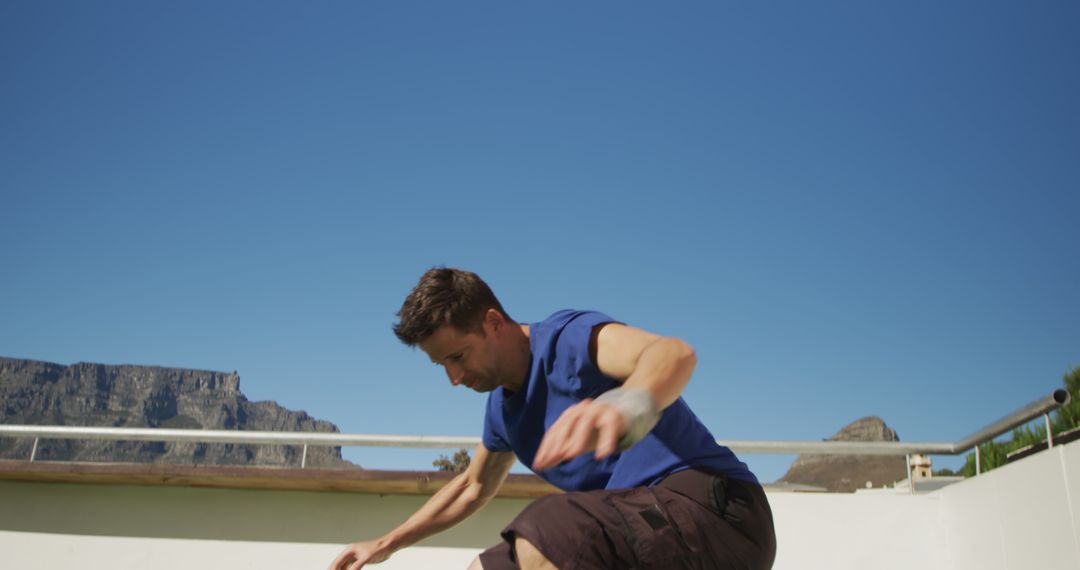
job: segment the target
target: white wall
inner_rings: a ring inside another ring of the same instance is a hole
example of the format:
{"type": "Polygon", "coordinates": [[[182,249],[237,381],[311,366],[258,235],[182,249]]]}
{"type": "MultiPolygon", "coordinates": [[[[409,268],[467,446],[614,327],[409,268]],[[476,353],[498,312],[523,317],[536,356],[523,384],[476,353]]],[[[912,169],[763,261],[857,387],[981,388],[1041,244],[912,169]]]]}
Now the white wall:
{"type": "Polygon", "coordinates": [[[1055,448],[925,495],[898,494],[830,495],[771,494],[779,541],[776,569],[841,569],[1070,570],[1080,570],[1080,441],[1055,448]]]}
{"type": "MultiPolygon", "coordinates": [[[[131,569],[166,569],[170,570],[235,569],[310,569],[323,570],[340,551],[340,546],[308,543],[288,543],[116,537],[30,533],[11,533],[0,530],[0,544],[4,544],[1,566],[7,570],[54,570],[76,568],[80,570],[131,569]]],[[[389,562],[373,567],[379,570],[457,568],[465,568],[476,554],[470,549],[439,547],[419,547],[398,552],[389,562]]]]}
{"type": "Polygon", "coordinates": [[[944,537],[934,515],[941,500],[933,495],[886,494],[826,494],[776,493],[769,496],[777,531],[778,552],[774,567],[778,570],[856,569],[861,570],[901,570],[947,568],[936,564],[945,548],[944,537]]]}
{"type": "MultiPolygon", "coordinates": [[[[348,493],[213,489],[178,487],[7,482],[0,482],[0,568],[6,570],[79,568],[83,570],[152,568],[167,570],[258,568],[264,570],[326,567],[345,544],[353,540],[378,536],[406,518],[427,499],[420,496],[388,496],[348,493]]],[[[530,501],[526,499],[496,499],[468,521],[407,551],[401,551],[379,569],[464,567],[479,551],[499,541],[498,531],[530,501]]]]}
{"type": "MultiPolygon", "coordinates": [[[[0,566],[5,570],[78,568],[82,570],[155,568],[165,570],[258,568],[262,570],[323,569],[347,541],[378,535],[410,515],[426,498],[342,493],[0,482],[0,566]]],[[[926,495],[773,493],[769,496],[777,523],[779,545],[776,570],[859,569],[1055,570],[1080,568],[1080,445],[1077,441],[926,495]]],[[[526,499],[497,499],[476,516],[448,532],[398,554],[378,569],[463,568],[478,551],[498,541],[498,530],[528,503],[526,499]]]]}
{"type": "Polygon", "coordinates": [[[942,499],[941,521],[949,536],[947,554],[952,567],[984,570],[1025,569],[1053,570],[1057,569],[1080,570],[1080,441],[1046,451],[938,491],[942,499]]]}

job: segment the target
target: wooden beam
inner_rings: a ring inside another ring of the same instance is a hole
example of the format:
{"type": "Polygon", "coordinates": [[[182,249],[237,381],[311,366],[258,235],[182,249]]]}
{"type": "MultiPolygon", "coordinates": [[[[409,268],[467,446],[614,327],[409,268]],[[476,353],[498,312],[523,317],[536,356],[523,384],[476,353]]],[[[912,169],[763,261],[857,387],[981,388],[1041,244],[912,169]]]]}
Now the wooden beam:
{"type": "MultiPolygon", "coordinates": [[[[447,483],[454,475],[447,472],[341,469],[258,467],[242,466],[108,463],[0,460],[0,480],[36,482],[126,485],[163,485],[239,489],[265,489],[383,494],[430,495],[447,483]]],[[[500,491],[498,497],[532,498],[562,492],[533,474],[510,474],[500,491]]]]}

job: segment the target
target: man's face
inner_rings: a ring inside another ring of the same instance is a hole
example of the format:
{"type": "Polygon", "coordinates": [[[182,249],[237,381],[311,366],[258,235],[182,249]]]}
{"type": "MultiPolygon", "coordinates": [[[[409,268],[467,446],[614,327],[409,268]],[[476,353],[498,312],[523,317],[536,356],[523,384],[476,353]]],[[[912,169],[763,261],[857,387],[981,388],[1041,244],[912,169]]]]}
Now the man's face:
{"type": "Polygon", "coordinates": [[[418,344],[435,364],[443,366],[448,378],[454,386],[463,385],[478,392],[490,392],[499,386],[501,382],[500,354],[494,333],[485,321],[483,336],[478,332],[463,332],[449,325],[445,325],[439,328],[427,339],[418,344]]]}

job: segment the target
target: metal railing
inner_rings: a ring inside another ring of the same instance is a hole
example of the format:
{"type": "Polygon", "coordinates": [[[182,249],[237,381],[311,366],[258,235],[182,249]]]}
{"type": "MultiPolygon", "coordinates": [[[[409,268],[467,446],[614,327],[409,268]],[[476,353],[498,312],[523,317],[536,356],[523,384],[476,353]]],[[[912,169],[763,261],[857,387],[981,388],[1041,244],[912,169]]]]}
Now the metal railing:
{"type": "MultiPolygon", "coordinates": [[[[480,437],[452,436],[376,435],[330,433],[138,428],[14,425],[0,425],[0,437],[35,438],[30,460],[34,461],[39,439],[68,439],[288,445],[304,445],[301,466],[306,467],[307,446],[343,446],[421,448],[451,448],[472,447],[480,443],[480,437]]],[[[1070,396],[1066,390],[1058,389],[973,433],[953,443],[919,442],[803,441],[717,440],[737,453],[781,454],[878,455],[894,456],[918,454],[935,455],[958,455],[972,448],[976,451],[976,474],[981,472],[978,446],[1042,414],[1047,422],[1048,447],[1053,445],[1048,412],[1069,402],[1070,396]]]]}

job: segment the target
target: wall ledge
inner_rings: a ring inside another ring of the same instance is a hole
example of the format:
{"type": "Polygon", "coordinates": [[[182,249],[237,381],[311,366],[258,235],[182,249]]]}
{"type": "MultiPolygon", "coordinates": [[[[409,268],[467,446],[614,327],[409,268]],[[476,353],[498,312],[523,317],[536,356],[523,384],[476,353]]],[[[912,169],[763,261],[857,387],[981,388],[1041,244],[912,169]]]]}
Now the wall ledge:
{"type": "MultiPolygon", "coordinates": [[[[393,471],[389,470],[262,467],[248,466],[153,464],[0,460],[0,480],[32,482],[125,485],[157,485],[236,489],[259,489],[409,495],[431,495],[452,479],[454,474],[435,471],[393,471]]],[[[562,492],[555,487],[532,474],[509,474],[497,497],[533,498],[562,492]]]]}

